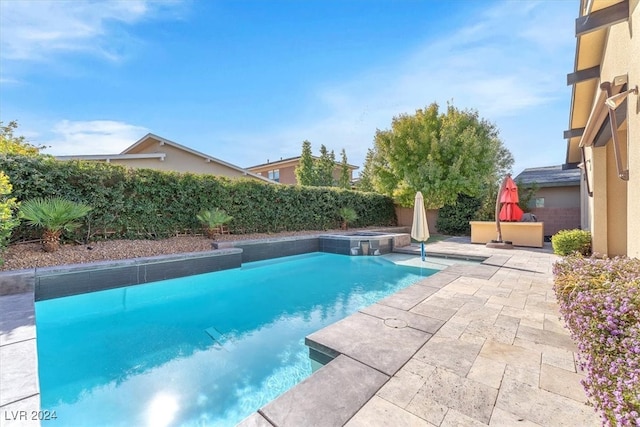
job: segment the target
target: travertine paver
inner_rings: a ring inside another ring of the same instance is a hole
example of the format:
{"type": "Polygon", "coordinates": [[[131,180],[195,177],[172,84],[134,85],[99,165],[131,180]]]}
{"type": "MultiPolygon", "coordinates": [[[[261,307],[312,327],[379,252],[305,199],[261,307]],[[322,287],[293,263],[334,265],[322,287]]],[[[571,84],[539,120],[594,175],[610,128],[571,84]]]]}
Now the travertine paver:
{"type": "Polygon", "coordinates": [[[393,375],[400,369],[423,344],[429,340],[431,334],[407,326],[399,328],[386,326],[384,319],[362,313],[356,313],[308,336],[307,341],[308,345],[313,348],[319,343],[320,348],[327,347],[361,362],[388,375],[393,375]]]}
{"type": "Polygon", "coordinates": [[[375,395],[346,425],[346,427],[369,427],[373,425],[386,426],[401,426],[430,427],[435,425],[407,411],[399,411],[397,407],[392,403],[375,395]]]}
{"type": "Polygon", "coordinates": [[[577,373],[567,371],[567,370],[542,363],[541,367],[540,382],[540,388],[544,390],[550,391],[575,400],[579,402],[586,403],[587,401],[585,394],[580,386],[580,381],[585,377],[577,373]]]}
{"type": "Polygon", "coordinates": [[[2,369],[0,372],[0,407],[21,399],[35,395],[39,393],[37,370],[36,349],[36,343],[34,339],[23,341],[0,346],[0,363],[2,363],[2,369]]]}
{"type": "Polygon", "coordinates": [[[541,362],[541,352],[539,352],[515,345],[504,344],[493,340],[488,340],[482,348],[479,355],[492,360],[531,370],[539,370],[541,362]]]}
{"type": "Polygon", "coordinates": [[[0,424],[3,427],[40,427],[40,421],[29,415],[37,414],[38,408],[40,408],[40,395],[34,395],[0,407],[0,424]]]}
{"type": "Polygon", "coordinates": [[[414,357],[423,362],[436,366],[442,367],[462,376],[466,376],[473,364],[482,346],[478,344],[472,343],[460,339],[440,338],[437,334],[416,353],[414,357]]]}
{"type": "Polygon", "coordinates": [[[443,427],[482,427],[487,425],[473,418],[467,416],[453,409],[449,409],[446,414],[440,426],[443,427]]]}
{"type": "Polygon", "coordinates": [[[385,375],[363,364],[345,356],[340,355],[333,361],[322,368],[297,386],[291,389],[261,409],[260,413],[272,423],[278,426],[325,426],[330,427],[343,425],[362,407],[389,378],[385,375]],[[314,400],[308,397],[314,395],[314,400]]]}
{"type": "Polygon", "coordinates": [[[490,426],[501,427],[515,426],[522,427],[543,427],[539,424],[534,423],[519,416],[506,411],[498,407],[495,407],[492,414],[492,417],[489,424],[490,426]]]}
{"type": "Polygon", "coordinates": [[[452,408],[469,417],[488,424],[498,393],[498,389],[461,376],[442,368],[436,368],[434,372],[427,380],[417,395],[436,402],[448,408],[452,408]]]}
{"type": "Polygon", "coordinates": [[[544,426],[597,426],[599,423],[591,408],[570,398],[529,385],[512,378],[507,370],[500,389],[496,406],[522,418],[544,426]]]}
{"type": "Polygon", "coordinates": [[[436,333],[440,327],[444,324],[444,321],[427,316],[420,315],[381,304],[374,304],[372,305],[360,310],[362,313],[383,319],[395,318],[406,322],[407,326],[416,329],[432,334],[436,333]]]}
{"type": "Polygon", "coordinates": [[[25,293],[3,296],[0,299],[0,311],[3,315],[0,319],[0,345],[8,344],[35,338],[36,334],[35,327],[35,307],[33,294],[25,293]]]}
{"type": "MultiPolygon", "coordinates": [[[[442,253],[485,257],[490,260],[484,265],[455,265],[308,337],[319,339],[321,348],[338,357],[309,378],[242,422],[243,427],[292,426],[308,425],[321,426],[482,426],[600,426],[599,418],[588,405],[580,383],[583,374],[576,368],[576,349],[561,321],[552,287],[552,265],[557,258],[546,249],[490,249],[482,245],[472,245],[463,237],[428,245],[427,254],[442,253]]],[[[29,320],[32,301],[11,303],[19,324],[1,325],[0,358],[22,359],[16,369],[2,369],[0,397],[5,404],[2,409],[34,408],[39,402],[38,396],[28,395],[37,391],[36,368],[29,355],[35,355],[35,329],[29,320]],[[34,375],[22,373],[15,377],[18,368],[27,366],[34,375]]],[[[3,297],[0,302],[6,305],[9,300],[3,297]]]]}
{"type": "Polygon", "coordinates": [[[478,356],[475,360],[467,376],[469,378],[497,389],[499,389],[506,366],[506,363],[501,362],[480,356],[478,356]]]}
{"type": "Polygon", "coordinates": [[[427,297],[439,291],[438,287],[426,285],[415,285],[406,288],[380,301],[379,304],[390,306],[405,310],[409,310],[425,299],[427,297]]]}

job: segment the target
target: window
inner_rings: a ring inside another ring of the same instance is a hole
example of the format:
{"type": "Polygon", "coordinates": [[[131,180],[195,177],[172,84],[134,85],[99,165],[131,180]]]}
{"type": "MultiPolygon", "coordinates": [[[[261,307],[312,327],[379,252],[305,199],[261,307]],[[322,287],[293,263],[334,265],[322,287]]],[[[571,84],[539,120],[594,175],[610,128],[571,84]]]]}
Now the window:
{"type": "Polygon", "coordinates": [[[279,182],[279,169],[276,169],[268,171],[268,178],[277,182],[279,182]]]}
{"type": "Polygon", "coordinates": [[[543,197],[541,198],[536,198],[535,201],[535,207],[538,208],[544,208],[544,199],[543,197]]]}

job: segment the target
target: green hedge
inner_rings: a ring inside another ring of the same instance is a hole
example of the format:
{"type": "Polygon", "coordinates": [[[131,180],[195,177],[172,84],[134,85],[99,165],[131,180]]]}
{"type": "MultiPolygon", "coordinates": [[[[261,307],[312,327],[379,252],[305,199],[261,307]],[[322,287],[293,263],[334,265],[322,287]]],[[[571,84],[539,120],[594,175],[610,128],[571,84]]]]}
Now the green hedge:
{"type": "MultiPolygon", "coordinates": [[[[87,217],[85,226],[67,239],[86,240],[102,238],[158,238],[184,233],[200,233],[202,228],[195,215],[201,210],[219,208],[234,218],[227,226],[233,234],[309,230],[322,230],[340,227],[339,208],[352,207],[359,217],[351,226],[356,227],[395,225],[396,221],[393,199],[378,194],[331,188],[276,185],[248,179],[229,179],[208,175],[166,172],[147,169],[131,169],[100,162],[74,161],[58,161],[49,156],[31,157],[12,155],[0,155],[0,169],[8,175],[13,185],[13,195],[19,201],[40,197],[59,196],[92,206],[93,210],[87,217]]],[[[13,240],[23,240],[31,237],[33,231],[21,226],[14,230],[13,240]]]]}
{"type": "Polygon", "coordinates": [[[446,205],[439,209],[436,226],[438,232],[448,235],[470,235],[470,225],[469,221],[476,220],[477,214],[482,204],[482,199],[471,197],[463,194],[459,194],[455,205],[446,205]]]}

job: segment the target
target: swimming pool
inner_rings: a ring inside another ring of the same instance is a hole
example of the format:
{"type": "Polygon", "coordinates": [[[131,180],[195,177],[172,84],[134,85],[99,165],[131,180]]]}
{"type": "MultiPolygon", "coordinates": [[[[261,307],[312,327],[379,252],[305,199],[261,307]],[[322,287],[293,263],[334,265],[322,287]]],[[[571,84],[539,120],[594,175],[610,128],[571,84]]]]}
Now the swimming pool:
{"type": "Polygon", "coordinates": [[[226,426],[235,424],[311,374],[311,367],[303,337],[431,274],[436,270],[401,267],[376,257],[351,257],[321,252],[245,264],[242,268],[36,302],[36,321],[42,410],[56,411],[55,425],[92,426],[197,425],[226,426]]]}

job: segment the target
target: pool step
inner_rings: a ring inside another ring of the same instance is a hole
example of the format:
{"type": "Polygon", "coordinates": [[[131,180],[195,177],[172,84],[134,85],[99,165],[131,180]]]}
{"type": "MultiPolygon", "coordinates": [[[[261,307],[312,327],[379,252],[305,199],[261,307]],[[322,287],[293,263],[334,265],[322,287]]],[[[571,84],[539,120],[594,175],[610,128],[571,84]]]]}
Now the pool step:
{"type": "Polygon", "coordinates": [[[207,327],[204,331],[214,342],[224,349],[228,351],[232,350],[232,346],[231,346],[226,342],[227,340],[226,336],[220,332],[214,327],[207,327]]]}

